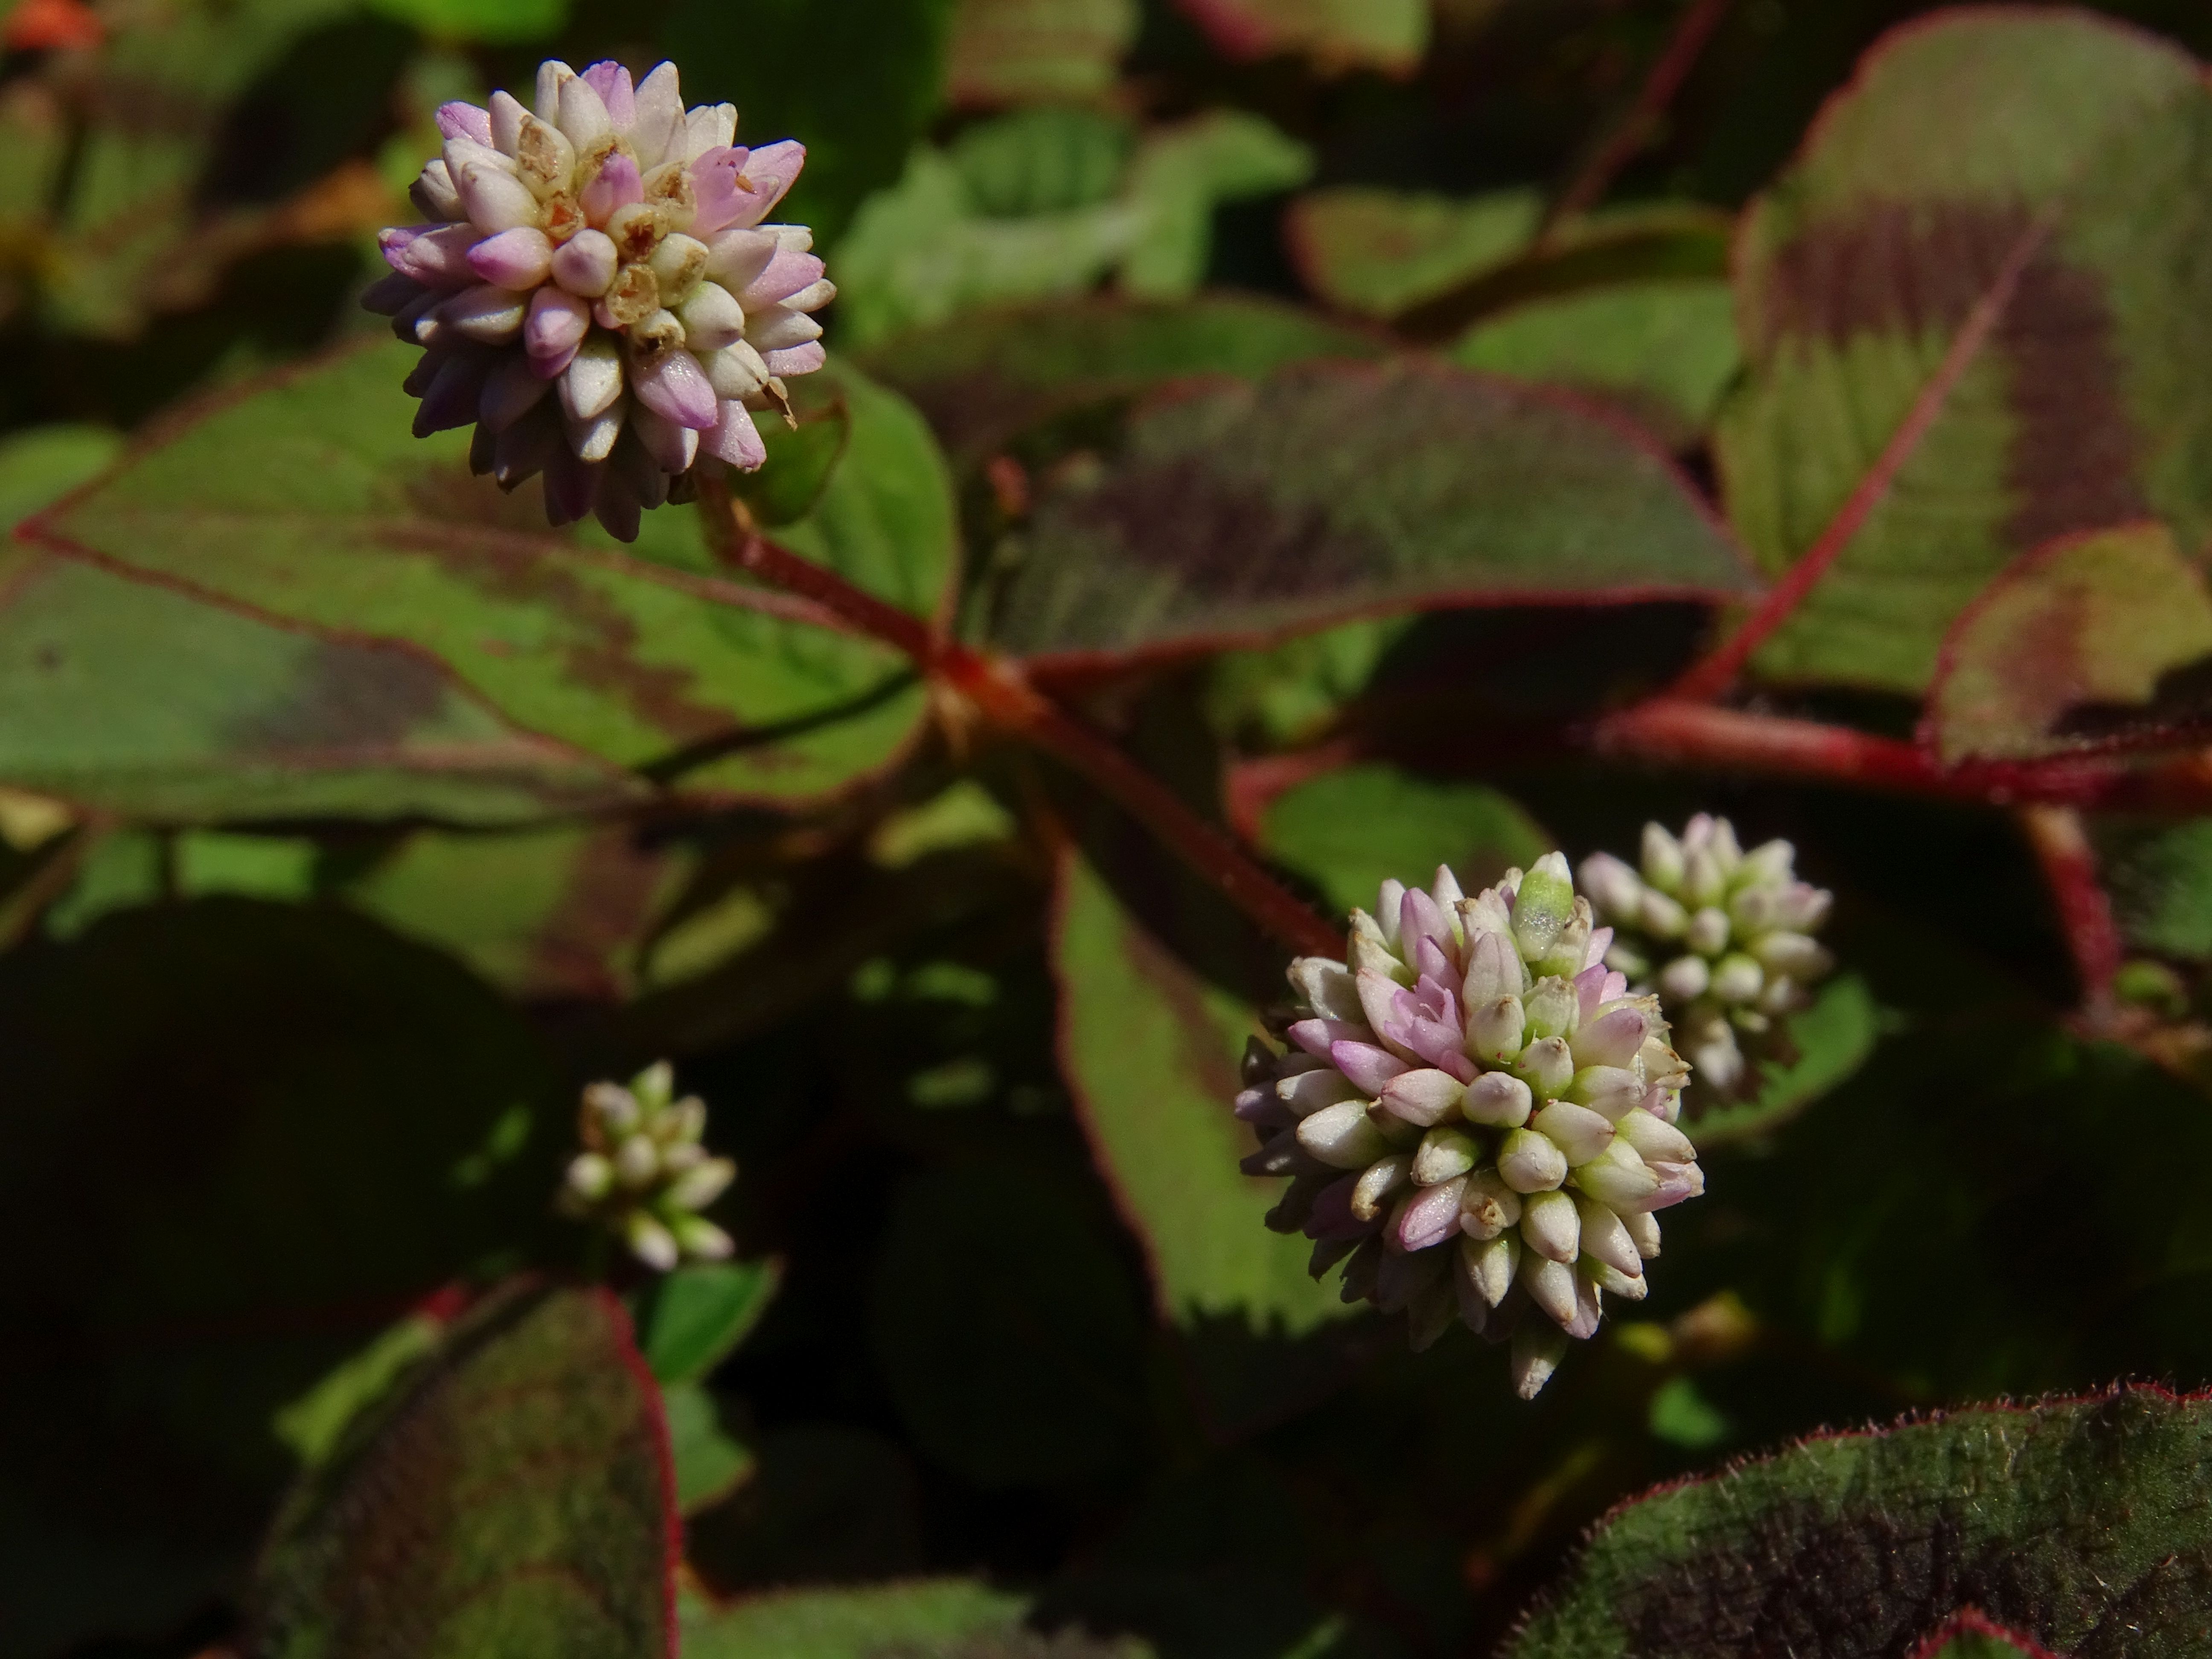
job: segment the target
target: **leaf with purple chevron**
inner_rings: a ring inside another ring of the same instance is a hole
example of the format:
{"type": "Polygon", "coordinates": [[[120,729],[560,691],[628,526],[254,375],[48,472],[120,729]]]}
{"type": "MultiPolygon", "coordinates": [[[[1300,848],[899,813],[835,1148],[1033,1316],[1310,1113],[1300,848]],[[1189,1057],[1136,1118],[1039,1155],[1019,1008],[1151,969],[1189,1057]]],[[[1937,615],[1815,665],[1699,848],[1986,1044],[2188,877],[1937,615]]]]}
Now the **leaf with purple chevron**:
{"type": "Polygon", "coordinates": [[[1778,573],[1806,552],[1885,459],[1902,463],[1809,597],[1753,659],[1768,680],[1844,683],[1911,694],[1929,684],[1946,629],[2008,560],[2057,536],[2159,517],[2191,549],[2212,529],[2212,105],[2202,66],[2173,46],[2084,12],[2002,6],[1939,13],[1885,36],[1819,118],[1794,165],[1748,213],[1735,261],[1739,315],[1750,373],[1723,416],[1717,447],[1730,515],[1765,568],[1778,573]]]}

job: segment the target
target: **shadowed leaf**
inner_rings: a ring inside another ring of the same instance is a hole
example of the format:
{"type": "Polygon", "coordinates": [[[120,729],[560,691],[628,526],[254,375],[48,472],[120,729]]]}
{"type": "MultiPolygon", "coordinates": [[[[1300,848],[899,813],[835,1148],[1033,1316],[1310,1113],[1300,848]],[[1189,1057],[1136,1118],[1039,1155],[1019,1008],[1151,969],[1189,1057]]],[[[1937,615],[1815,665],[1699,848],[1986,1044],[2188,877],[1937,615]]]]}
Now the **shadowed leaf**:
{"type": "Polygon", "coordinates": [[[1109,659],[1255,642],[1365,613],[1545,599],[1608,600],[1738,593],[1750,585],[1727,534],[1663,458],[1620,428],[1533,389],[1420,361],[1376,365],[1316,364],[1282,369],[1258,385],[1205,381],[1169,389],[1133,411],[1121,453],[1097,469],[1079,469],[1040,501],[993,631],[1007,650],[1043,659],[1109,659]]]}
{"type": "Polygon", "coordinates": [[[1871,1056],[1877,1039],[1879,1014],[1867,984],[1856,975],[1845,975],[1820,988],[1810,1006],[1790,1018],[1787,1032],[1798,1054],[1789,1064],[1768,1063],[1762,1088],[1753,1100],[1714,1106],[1701,1098],[1694,1084],[1685,1099],[1685,1124],[1701,1149],[1754,1139],[1780,1128],[1826,1093],[1850,1079],[1871,1056]]]}
{"type": "Polygon", "coordinates": [[[1373,68],[1394,74],[1411,73],[1426,49],[1430,28],[1429,9],[1424,0],[1177,0],[1182,9],[1204,28],[1218,50],[1235,60],[1254,60],[1293,52],[1307,56],[1326,70],[1373,68]]]}
{"type": "Polygon", "coordinates": [[[1136,0],[962,0],[954,17],[947,66],[948,94],[956,103],[969,105],[1054,103],[1097,97],[1112,87],[1119,60],[1136,38],[1141,19],[1136,0]]]}
{"type": "Polygon", "coordinates": [[[1261,1219],[1280,1195],[1277,1184],[1238,1172],[1250,1138],[1231,1113],[1243,1042],[1260,1030],[1255,1012],[1200,979],[1125,911],[1089,864],[1071,854],[1061,868],[1054,959],[1062,1000],[1060,1050],[1062,1070],[1079,1100],[1094,1155],[1148,1254],[1156,1300],[1164,1318],[1188,1323],[1218,1316],[1248,1323],[1260,1334],[1304,1333],[1342,1313],[1334,1294],[1308,1279],[1304,1242],[1268,1232],[1261,1219]]]}
{"type": "Polygon", "coordinates": [[[1533,189],[1515,189],[1467,198],[1357,186],[1331,186],[1302,194],[1291,205],[1285,220],[1285,244],[1307,287],[1326,304],[1383,320],[1498,268],[1522,253],[1534,238],[1542,216],[1542,195],[1533,189]]]}
{"type": "Polygon", "coordinates": [[[684,1652],[689,1659],[750,1659],[772,1654],[778,1659],[957,1659],[964,1652],[988,1653],[990,1639],[1009,1640],[1022,1632],[1026,1599],[969,1579],[921,1579],[853,1589],[792,1589],[716,1606],[702,1598],[686,1597],[680,1605],[684,1652]]]}
{"type": "MultiPolygon", "coordinates": [[[[921,710],[919,691],[896,689],[904,663],[883,647],[797,620],[780,599],[714,578],[695,514],[681,508],[651,514],[639,556],[613,551],[602,539],[547,530],[531,494],[511,500],[465,471],[465,436],[410,437],[411,403],[400,386],[412,354],[395,343],[344,352],[210,406],[92,489],[33,523],[33,536],[258,613],[350,639],[406,642],[443,664],[514,723],[628,768],[681,760],[688,786],[780,799],[815,796],[884,763],[908,737],[921,710]]],[[[950,569],[950,487],[921,423],[893,398],[854,379],[809,390],[810,396],[843,396],[854,420],[846,454],[811,513],[781,533],[787,544],[896,601],[930,609],[950,569]]],[[[369,657],[421,680],[435,678],[420,656],[389,652],[369,657]]]]}
{"type": "Polygon", "coordinates": [[[1731,515],[1767,568],[1778,572],[1815,542],[1923,398],[1936,413],[1834,566],[1754,660],[1766,675],[1917,692],[1929,682],[1944,632],[1978,589],[2019,553],[2063,535],[2160,514],[2194,546],[2212,522],[2212,264],[2197,255],[2212,230],[2212,99],[2199,66],[2173,46],[2085,13],[2023,8],[1960,10],[1911,24],[1888,35],[1826,111],[1796,164],[1750,213],[1737,260],[1737,300],[1751,374],[1724,413],[1718,445],[1731,515]],[[1978,311],[1994,325],[1943,394],[1945,360],[1978,311]]]}
{"type": "Polygon", "coordinates": [[[631,1345],[626,1316],[610,1293],[516,1285],[496,1293],[450,1331],[439,1353],[411,1386],[361,1423],[333,1460],[306,1478],[280,1516],[259,1572],[258,1650],[276,1658],[398,1659],[662,1659],[672,1650],[673,1525],[658,1395],[631,1345]]]}
{"type": "Polygon", "coordinates": [[[1925,736],[1947,763],[1967,758],[2023,759],[2074,750],[2181,738],[2212,713],[2212,688],[2199,684],[2212,653],[2212,601],[2199,572],[2182,557],[2167,527],[2154,523],[2061,539],[2026,556],[1999,576],[1962,616],[1948,639],[1929,695],[1925,736]]]}
{"type": "Polygon", "coordinates": [[[1905,1654],[1964,1604],[2057,1652],[2088,1659],[2134,1652],[2195,1652],[2201,1645],[2205,1590],[2212,1583],[2212,1530],[2201,1497],[2212,1453],[2212,1406],[2154,1390],[2126,1390],[2029,1408],[1979,1407],[1886,1431],[1813,1440],[1772,1459],[1644,1498],[1616,1511],[1593,1538],[1571,1576],[1508,1650],[1513,1659],[1598,1659],[1632,1655],[1760,1656],[1786,1651],[1842,1659],[1905,1654]]]}
{"type": "Polygon", "coordinates": [[[779,1261],[769,1259],[756,1261],[690,1263],[664,1277],[652,1291],[641,1322],[645,1333],[641,1345],[649,1366],[659,1381],[672,1385],[701,1381],[745,1338],[764,1313],[781,1277],[779,1261]]]}

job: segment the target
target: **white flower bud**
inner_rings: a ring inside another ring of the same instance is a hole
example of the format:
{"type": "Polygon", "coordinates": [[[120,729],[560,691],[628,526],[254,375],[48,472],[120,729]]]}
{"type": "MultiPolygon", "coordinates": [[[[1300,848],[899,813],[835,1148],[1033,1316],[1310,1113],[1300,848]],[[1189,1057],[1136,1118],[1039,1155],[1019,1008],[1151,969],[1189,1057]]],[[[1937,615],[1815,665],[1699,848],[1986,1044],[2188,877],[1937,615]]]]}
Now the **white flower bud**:
{"type": "Polygon", "coordinates": [[[1692,954],[1680,957],[1668,963],[1659,973],[1656,982],[1662,996],[1671,1003],[1687,1003],[1705,994],[1711,983],[1712,975],[1711,964],[1702,957],[1692,954]]]}
{"type": "Polygon", "coordinates": [[[1483,1151],[1480,1141],[1462,1129],[1443,1126],[1429,1129],[1419,1145],[1412,1165],[1412,1178],[1419,1185],[1429,1188],[1453,1179],[1474,1169],[1483,1151]]]}
{"type": "Polygon", "coordinates": [[[1462,1106],[1462,1115],[1471,1122],[1489,1127],[1516,1128],[1527,1121],[1533,1109],[1533,1095],[1527,1083],[1506,1072],[1485,1072],[1465,1091],[1462,1106]]]}
{"type": "Polygon", "coordinates": [[[1572,1263],[1580,1253],[1580,1222],[1574,1197],[1557,1189],[1532,1194],[1525,1200],[1520,1232],[1528,1249],[1557,1262],[1572,1263]]]}
{"type": "Polygon", "coordinates": [[[1352,1191],[1349,1206],[1353,1216],[1362,1221],[1373,1221],[1389,1207],[1398,1192],[1412,1182],[1414,1159],[1411,1153],[1391,1153],[1376,1159],[1360,1174],[1352,1191]]]}
{"type": "Polygon", "coordinates": [[[1486,1240],[1463,1239],[1458,1247],[1459,1258],[1472,1285],[1483,1301],[1493,1309],[1506,1297],[1518,1270],[1523,1247],[1516,1232],[1504,1232],[1486,1240]]]}
{"type": "Polygon", "coordinates": [[[1362,1103],[1353,1099],[1324,1108],[1302,1119],[1295,1132],[1299,1144],[1309,1154],[1326,1164],[1347,1170],[1364,1168],[1391,1150],[1382,1133],[1371,1123],[1362,1103]]]}
{"type": "Polygon", "coordinates": [[[1524,1321],[1516,1328],[1510,1349],[1510,1368],[1516,1394],[1522,1401],[1532,1401],[1547,1383],[1567,1352],[1568,1340],[1563,1332],[1540,1322],[1524,1321]]]}
{"type": "Polygon", "coordinates": [[[1517,996],[1504,996],[1474,1008],[1467,1018],[1469,1053],[1492,1066],[1509,1064],[1520,1054],[1525,1031],[1525,1016],[1522,1004],[1517,996]]]}
{"type": "Polygon", "coordinates": [[[1508,1185],[1495,1170],[1484,1170],[1471,1176],[1462,1193],[1461,1228],[1468,1237],[1481,1241],[1494,1238],[1518,1224],[1523,1211],[1522,1196],[1508,1185]]]}
{"type": "MultiPolygon", "coordinates": [[[[1568,1176],[1569,1163],[1559,1147],[1547,1137],[1530,1128],[1511,1130],[1498,1150],[1498,1171],[1506,1185],[1522,1194],[1558,1188],[1568,1176]]],[[[1650,1186],[1656,1188],[1656,1176],[1650,1186]]]]}
{"type": "Polygon", "coordinates": [[[1583,1164],[1600,1155],[1614,1138],[1613,1126],[1603,1116],[1589,1109],[1557,1099],[1535,1114],[1528,1127],[1556,1144],[1571,1166],[1583,1164]]]}

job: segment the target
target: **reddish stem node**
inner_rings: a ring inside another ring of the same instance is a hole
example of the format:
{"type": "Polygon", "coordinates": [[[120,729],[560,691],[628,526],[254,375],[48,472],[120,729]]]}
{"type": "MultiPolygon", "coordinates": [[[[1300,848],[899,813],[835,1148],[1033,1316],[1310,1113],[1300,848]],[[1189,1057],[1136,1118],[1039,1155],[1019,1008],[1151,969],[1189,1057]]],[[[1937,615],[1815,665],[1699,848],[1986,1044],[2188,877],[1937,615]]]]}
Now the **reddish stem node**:
{"type": "Polygon", "coordinates": [[[1692,0],[1678,21],[1667,45],[1648,74],[1633,104],[1563,191],[1546,217],[1547,235],[1556,225],[1599,204],[1620,172],[1650,141],[1665,113],[1729,9],[1731,0],[1692,0]]]}
{"type": "Polygon", "coordinates": [[[2038,804],[2021,807],[2018,817],[2049,888],[2081,985],[2083,1012],[2093,1023],[2109,1018],[2112,1011],[2112,987],[2125,951],[2109,897],[2099,879],[2096,855],[2079,812],[2071,807],[2038,804]]]}

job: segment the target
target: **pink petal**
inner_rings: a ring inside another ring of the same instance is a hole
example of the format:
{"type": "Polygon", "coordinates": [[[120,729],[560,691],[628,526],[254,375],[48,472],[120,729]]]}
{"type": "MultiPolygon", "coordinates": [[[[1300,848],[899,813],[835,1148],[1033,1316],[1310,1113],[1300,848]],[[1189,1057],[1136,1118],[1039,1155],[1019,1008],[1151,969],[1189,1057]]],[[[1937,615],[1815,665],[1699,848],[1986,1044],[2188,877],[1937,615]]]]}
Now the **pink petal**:
{"type": "Polygon", "coordinates": [[[719,418],[714,425],[702,434],[702,450],[746,472],[757,470],[766,461],[766,451],[747,410],[740,401],[726,400],[719,404],[719,418]]]}
{"type": "Polygon", "coordinates": [[[444,138],[465,137],[488,147],[494,145],[489,112],[484,108],[458,100],[441,105],[435,115],[436,125],[444,138]]]}
{"type": "Polygon", "coordinates": [[[518,226],[485,239],[470,249],[466,257],[469,265],[480,278],[501,289],[518,292],[527,291],[543,283],[549,273],[553,256],[551,242],[541,230],[518,226]]]}
{"type": "Polygon", "coordinates": [[[634,83],[629,70],[614,61],[604,61],[592,64],[582,72],[582,78],[599,94],[613,127],[626,136],[635,125],[636,118],[634,83]]]}
{"type": "Polygon", "coordinates": [[[787,140],[753,149],[743,169],[753,190],[747,198],[749,216],[730,222],[748,226],[759,223],[791,189],[803,170],[805,156],[805,146],[796,141],[787,140]]]}
{"type": "Polygon", "coordinates": [[[479,281],[466,256],[482,235],[471,224],[458,225],[386,229],[379,234],[379,246],[388,264],[395,270],[436,289],[454,290],[472,286],[479,281]]]}
{"type": "Polygon", "coordinates": [[[718,400],[703,371],[690,351],[674,349],[651,368],[632,373],[631,384],[639,400],[664,418],[678,425],[702,431],[717,425],[721,417],[718,400]]]}
{"type": "Polygon", "coordinates": [[[738,294],[741,302],[750,310],[787,298],[820,279],[824,272],[823,262],[815,255],[779,249],[765,269],[738,294]]]}
{"type": "Polygon", "coordinates": [[[610,156],[580,196],[579,205],[587,222],[595,227],[602,225],[620,207],[642,200],[641,178],[635,162],[626,155],[617,151],[610,156]]]}
{"type": "Polygon", "coordinates": [[[752,153],[746,148],[722,146],[708,150],[693,161],[690,168],[696,208],[690,234],[703,240],[733,224],[756,222],[758,216],[751,211],[756,191],[738,183],[752,153]]]}
{"type": "Polygon", "coordinates": [[[1366,1027],[1358,1023],[1312,1018],[1290,1025],[1286,1033],[1293,1042],[1310,1054],[1325,1060],[1331,1058],[1332,1045],[1338,1041],[1369,1041],[1374,1034],[1366,1027]]]}
{"type": "Polygon", "coordinates": [[[764,355],[764,361],[771,375],[787,377],[812,373],[821,369],[826,364],[826,352],[819,342],[810,342],[802,345],[771,351],[764,355]]]}
{"type": "MultiPolygon", "coordinates": [[[[1357,1040],[1339,1040],[1328,1045],[1325,1055],[1354,1085],[1370,1096],[1378,1095],[1393,1079],[1413,1070],[1407,1063],[1378,1047],[1357,1040]]],[[[1323,1024],[1317,1021],[1301,1024],[1323,1024]]]]}

